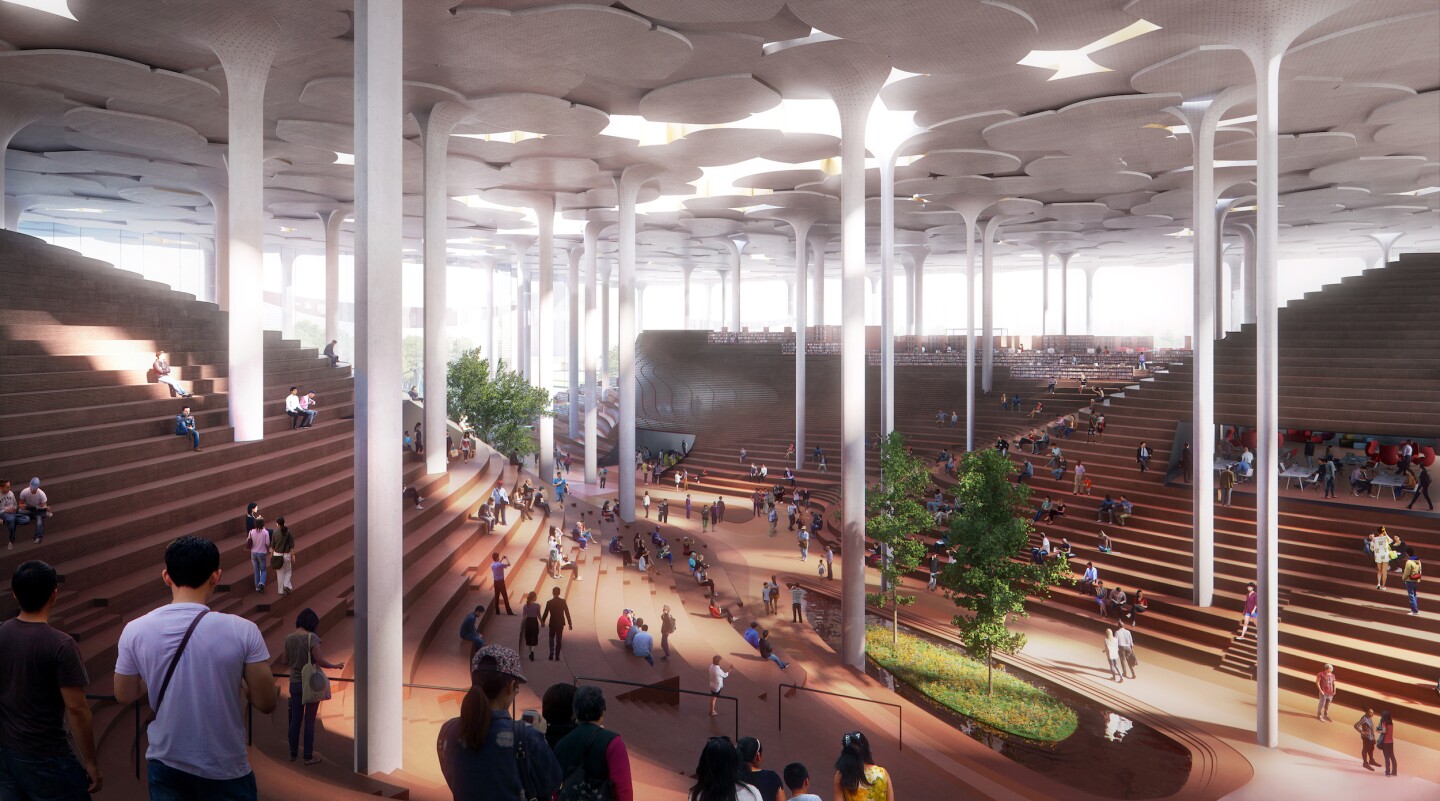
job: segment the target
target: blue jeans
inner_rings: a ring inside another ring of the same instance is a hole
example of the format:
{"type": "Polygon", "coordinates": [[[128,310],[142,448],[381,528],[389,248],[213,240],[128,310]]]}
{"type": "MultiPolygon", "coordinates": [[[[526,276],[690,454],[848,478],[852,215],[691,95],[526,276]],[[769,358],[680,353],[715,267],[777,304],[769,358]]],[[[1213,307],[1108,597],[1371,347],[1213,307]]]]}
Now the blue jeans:
{"type": "Polygon", "coordinates": [[[17,510],[16,512],[3,514],[3,520],[8,530],[10,543],[14,543],[17,526],[22,526],[34,522],[36,529],[35,539],[43,539],[45,512],[29,512],[17,510]]]}
{"type": "Polygon", "coordinates": [[[266,583],[267,579],[268,557],[268,553],[251,553],[254,578],[254,582],[257,588],[262,588],[266,583]]]}
{"type": "Polygon", "coordinates": [[[314,420],[318,414],[318,411],[308,410],[300,410],[301,419],[299,428],[312,427],[314,420]]]}
{"type": "Polygon", "coordinates": [[[1418,614],[1418,599],[1417,595],[1419,582],[1415,581],[1406,581],[1405,584],[1411,611],[1418,614]]]}
{"type": "Polygon", "coordinates": [[[4,801],[88,801],[89,776],[74,755],[46,756],[25,754],[11,750],[2,750],[0,754],[0,798],[4,801]]]}
{"type": "Polygon", "coordinates": [[[773,662],[783,669],[788,667],[787,663],[783,662],[778,655],[772,652],[766,659],[773,662]]]}
{"type": "Polygon", "coordinates": [[[169,766],[157,760],[148,760],[148,776],[151,801],[258,801],[258,793],[254,772],[234,779],[220,780],[203,778],[169,766]]]}
{"type": "Polygon", "coordinates": [[[307,760],[312,759],[315,730],[315,725],[319,703],[303,704],[303,688],[301,683],[292,681],[289,686],[288,727],[288,737],[291,757],[294,758],[299,754],[298,750],[303,720],[304,742],[303,757],[307,760]]]}
{"type": "Polygon", "coordinates": [[[187,429],[183,432],[177,432],[177,436],[189,436],[192,440],[192,447],[197,449],[199,448],[200,436],[197,429],[187,429]]]}

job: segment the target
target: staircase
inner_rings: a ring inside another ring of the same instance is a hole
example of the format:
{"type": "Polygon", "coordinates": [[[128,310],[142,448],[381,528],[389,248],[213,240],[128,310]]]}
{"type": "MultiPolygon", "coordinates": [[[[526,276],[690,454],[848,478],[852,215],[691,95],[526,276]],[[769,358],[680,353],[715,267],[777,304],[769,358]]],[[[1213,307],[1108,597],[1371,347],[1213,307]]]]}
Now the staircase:
{"type": "MultiPolygon", "coordinates": [[[[1251,680],[1256,679],[1256,666],[1258,662],[1258,652],[1257,627],[1253,625],[1248,628],[1244,638],[1233,638],[1223,654],[1217,669],[1221,672],[1251,680]]],[[[1278,616],[1283,618],[1283,613],[1290,600],[1291,591],[1282,587],[1278,592],[1278,616]]]]}

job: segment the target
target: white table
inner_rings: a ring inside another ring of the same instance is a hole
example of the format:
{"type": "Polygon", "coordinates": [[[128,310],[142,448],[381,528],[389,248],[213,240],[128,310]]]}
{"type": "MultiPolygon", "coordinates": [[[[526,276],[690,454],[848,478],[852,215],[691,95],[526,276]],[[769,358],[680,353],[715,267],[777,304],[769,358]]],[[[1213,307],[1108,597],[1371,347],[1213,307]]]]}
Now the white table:
{"type": "Polygon", "coordinates": [[[1404,480],[1404,476],[1382,466],[1376,473],[1371,480],[1371,498],[1378,498],[1381,487],[1403,487],[1404,480]]]}
{"type": "Polygon", "coordinates": [[[1314,475],[1314,470],[1302,465],[1294,465],[1281,473],[1281,478],[1285,478],[1287,490],[1290,487],[1292,482],[1298,479],[1302,490],[1305,488],[1306,481],[1311,479],[1314,475]]]}

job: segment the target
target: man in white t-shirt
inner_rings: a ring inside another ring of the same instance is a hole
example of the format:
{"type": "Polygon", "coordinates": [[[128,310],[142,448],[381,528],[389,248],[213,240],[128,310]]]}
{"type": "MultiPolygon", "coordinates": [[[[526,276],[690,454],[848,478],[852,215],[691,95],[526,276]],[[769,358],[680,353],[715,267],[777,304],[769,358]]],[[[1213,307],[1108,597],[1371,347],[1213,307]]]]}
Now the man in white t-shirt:
{"type": "Polygon", "coordinates": [[[169,544],[161,577],[172,591],[172,602],[127,623],[120,637],[113,690],[121,705],[147,699],[156,716],[148,728],[148,779],[152,799],[204,801],[211,799],[257,799],[258,791],[247,757],[243,716],[245,699],[263,714],[272,713],[277,701],[266,645],[257,625],[239,616],[210,611],[206,604],[221,578],[219,550],[212,542],[195,536],[184,536],[169,544]]]}
{"type": "Polygon", "coordinates": [[[293,430],[299,427],[305,416],[302,411],[297,386],[291,386],[285,399],[285,411],[287,415],[291,417],[292,422],[291,429],[293,430]]]}
{"type": "Polygon", "coordinates": [[[797,762],[787,764],[784,768],[782,776],[785,787],[786,798],[792,801],[821,801],[819,796],[810,792],[810,775],[805,765],[797,762]]]}

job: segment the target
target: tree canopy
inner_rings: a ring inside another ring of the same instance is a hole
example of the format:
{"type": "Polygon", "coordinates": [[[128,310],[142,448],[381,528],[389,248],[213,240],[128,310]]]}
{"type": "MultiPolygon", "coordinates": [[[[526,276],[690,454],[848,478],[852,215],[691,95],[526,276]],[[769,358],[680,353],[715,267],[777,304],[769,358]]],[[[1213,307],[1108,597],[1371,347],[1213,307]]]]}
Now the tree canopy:
{"type": "Polygon", "coordinates": [[[934,522],[921,501],[930,485],[930,473],[925,461],[910,454],[902,434],[893,431],[881,444],[880,464],[882,476],[881,482],[867,489],[866,535],[882,545],[888,557],[880,560],[880,570],[887,592],[870,595],[869,602],[883,606],[887,601],[892,608],[892,616],[898,616],[898,606],[914,603],[914,595],[899,595],[898,586],[901,578],[915,569],[925,556],[925,546],[918,536],[932,528],[934,522]]]}
{"type": "Polygon", "coordinates": [[[991,448],[965,454],[959,467],[958,510],[951,518],[951,529],[947,542],[955,560],[943,570],[940,581],[956,605],[969,613],[955,616],[954,621],[966,646],[973,654],[989,654],[992,649],[1011,654],[1023,649],[1026,639],[1023,633],[1009,631],[1008,623],[1028,614],[1024,609],[1028,594],[1044,598],[1052,585],[1073,580],[1067,561],[1063,555],[1035,565],[1028,557],[1032,526],[1028,508],[1029,488],[1013,482],[1015,467],[1006,457],[991,448]]]}
{"type": "Polygon", "coordinates": [[[542,415],[553,415],[550,394],[546,389],[529,384],[518,372],[508,369],[503,359],[498,360],[495,373],[491,373],[488,359],[482,357],[480,349],[476,348],[462,352],[448,363],[447,378],[448,399],[447,414],[454,421],[465,415],[480,439],[501,453],[512,455],[530,453],[534,449],[533,426],[542,415]]]}

